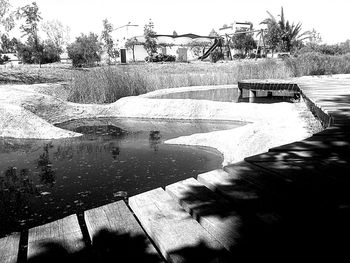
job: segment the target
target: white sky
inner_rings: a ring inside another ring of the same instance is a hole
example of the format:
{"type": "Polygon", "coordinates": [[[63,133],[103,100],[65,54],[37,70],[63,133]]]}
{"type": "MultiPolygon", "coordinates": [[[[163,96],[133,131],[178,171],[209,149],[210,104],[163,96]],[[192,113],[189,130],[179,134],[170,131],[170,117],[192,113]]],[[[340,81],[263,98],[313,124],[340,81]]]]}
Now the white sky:
{"type": "MultiPolygon", "coordinates": [[[[213,27],[216,30],[224,24],[229,24],[235,21],[241,22],[252,21],[256,29],[262,20],[268,16],[266,10],[277,16],[280,12],[281,5],[283,6],[286,19],[292,22],[301,22],[303,31],[310,30],[314,28],[320,33],[323,41],[330,44],[344,41],[350,38],[350,0],[244,0],[240,1],[236,0],[153,0],[126,0],[122,1],[116,0],[36,0],[44,20],[59,19],[64,25],[68,25],[71,29],[72,40],[81,33],[95,32],[99,34],[102,30],[102,20],[106,18],[116,27],[122,26],[130,22],[140,27],[130,27],[126,33],[126,27],[115,32],[121,34],[129,34],[126,36],[142,35],[144,26],[151,17],[155,25],[155,31],[159,34],[171,34],[175,29],[178,34],[193,33],[207,36],[213,27]]],[[[10,0],[12,6],[16,7],[31,3],[34,0],[10,0]]]]}

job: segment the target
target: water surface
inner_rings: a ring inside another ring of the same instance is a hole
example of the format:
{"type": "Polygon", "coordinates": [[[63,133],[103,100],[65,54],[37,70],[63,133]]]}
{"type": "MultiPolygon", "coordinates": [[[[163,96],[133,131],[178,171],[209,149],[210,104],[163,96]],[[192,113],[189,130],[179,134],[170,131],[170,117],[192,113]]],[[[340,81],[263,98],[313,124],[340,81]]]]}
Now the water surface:
{"type": "Polygon", "coordinates": [[[205,148],[163,144],[165,140],[188,134],[235,128],[243,123],[225,122],[190,122],[106,119],[71,121],[60,126],[86,135],[78,138],[59,140],[34,140],[0,139],[0,236],[12,232],[46,223],[70,214],[81,213],[85,210],[125,198],[158,187],[162,187],[180,180],[196,176],[201,173],[221,167],[222,157],[216,150],[205,148]]]}

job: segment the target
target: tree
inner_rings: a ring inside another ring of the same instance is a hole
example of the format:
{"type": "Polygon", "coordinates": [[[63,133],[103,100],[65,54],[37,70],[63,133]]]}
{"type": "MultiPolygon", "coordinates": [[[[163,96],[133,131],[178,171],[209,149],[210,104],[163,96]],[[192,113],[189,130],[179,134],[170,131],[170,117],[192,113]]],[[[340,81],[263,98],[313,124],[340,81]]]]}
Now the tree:
{"type": "Polygon", "coordinates": [[[101,38],[103,42],[103,46],[108,56],[108,64],[111,64],[110,59],[112,58],[115,60],[118,56],[119,58],[119,52],[117,48],[115,46],[113,39],[111,35],[111,32],[113,32],[113,26],[111,23],[110,24],[106,18],[104,21],[103,19],[103,30],[101,34],[101,38]]]}
{"type": "Polygon", "coordinates": [[[148,54],[151,56],[156,53],[157,53],[157,50],[158,46],[155,37],[156,33],[154,30],[154,24],[150,18],[148,25],[147,23],[144,27],[144,33],[145,41],[144,46],[148,54]]]}
{"type": "Polygon", "coordinates": [[[267,33],[265,37],[267,43],[272,49],[272,51],[276,50],[276,49],[280,51],[289,52],[293,50],[293,48],[300,47],[303,40],[310,37],[308,31],[301,33],[301,28],[302,24],[300,23],[296,24],[292,23],[285,19],[284,12],[282,7],[279,21],[268,11],[269,17],[264,20],[261,24],[267,24],[267,33]]]}
{"type": "Polygon", "coordinates": [[[173,34],[174,38],[175,37],[179,35],[177,33],[174,29],[173,34]]]}
{"type": "Polygon", "coordinates": [[[77,37],[75,41],[67,47],[68,55],[71,60],[72,58],[73,66],[75,67],[88,66],[92,66],[95,62],[100,61],[101,57],[100,56],[101,50],[102,52],[101,44],[98,40],[98,35],[92,33],[88,34],[90,35],[81,34],[81,36],[77,37]]]}
{"type": "Polygon", "coordinates": [[[314,29],[312,29],[309,33],[309,42],[310,44],[314,44],[318,45],[322,42],[322,38],[319,32],[318,32],[314,29]]]}
{"type": "Polygon", "coordinates": [[[39,63],[41,66],[42,60],[43,50],[43,46],[40,41],[38,34],[38,24],[42,19],[40,15],[39,9],[35,1],[31,5],[27,5],[18,9],[17,14],[18,18],[22,18],[25,19],[25,24],[21,25],[20,29],[21,29],[24,34],[23,36],[27,36],[27,45],[32,49],[33,61],[35,63],[39,63]]]}
{"type": "Polygon", "coordinates": [[[209,34],[209,37],[219,37],[220,36],[213,28],[209,34]]]}
{"type": "Polygon", "coordinates": [[[245,57],[248,53],[250,51],[257,47],[256,43],[253,38],[252,33],[239,33],[241,34],[237,34],[233,35],[232,40],[232,48],[240,50],[242,53],[243,51],[243,53],[245,57]]]}
{"type": "Polygon", "coordinates": [[[132,37],[134,38],[127,39],[125,43],[125,48],[133,50],[132,51],[133,56],[133,60],[135,63],[135,53],[134,55],[135,47],[136,45],[140,45],[141,43],[135,38],[137,37],[132,37]]]}
{"type": "Polygon", "coordinates": [[[344,42],[340,43],[340,47],[342,51],[343,55],[344,54],[350,53],[350,41],[349,39],[344,42]]]}
{"type": "Polygon", "coordinates": [[[14,28],[15,24],[14,19],[15,15],[15,11],[11,11],[11,5],[9,2],[9,0],[0,0],[0,35],[1,33],[1,29],[2,27],[4,31],[7,32],[11,31],[14,28]]]}
{"type": "Polygon", "coordinates": [[[15,24],[14,21],[14,13],[15,12],[11,11],[11,6],[8,0],[0,0],[0,34],[1,40],[0,53],[0,64],[2,64],[10,59],[5,54],[4,57],[1,53],[5,53],[12,52],[14,47],[14,42],[8,38],[7,33],[12,30],[15,24]]]}
{"type": "Polygon", "coordinates": [[[68,43],[69,39],[69,35],[70,29],[68,26],[64,26],[59,20],[52,20],[48,21],[45,21],[41,26],[42,29],[46,35],[51,47],[55,47],[57,54],[61,54],[64,50],[64,46],[68,43]]]}
{"type": "Polygon", "coordinates": [[[6,34],[2,34],[4,35],[1,35],[0,52],[7,53],[11,53],[16,51],[16,47],[18,40],[15,38],[10,39],[6,34]]]}

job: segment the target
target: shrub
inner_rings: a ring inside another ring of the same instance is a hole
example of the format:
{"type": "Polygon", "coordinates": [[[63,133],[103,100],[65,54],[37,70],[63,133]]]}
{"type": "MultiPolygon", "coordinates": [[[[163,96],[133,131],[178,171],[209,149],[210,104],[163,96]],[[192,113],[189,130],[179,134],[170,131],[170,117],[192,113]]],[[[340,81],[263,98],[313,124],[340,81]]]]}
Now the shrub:
{"type": "Polygon", "coordinates": [[[220,60],[223,60],[224,58],[224,54],[218,50],[217,49],[212,52],[210,58],[211,56],[211,61],[215,63],[220,60]]]}
{"type": "Polygon", "coordinates": [[[148,62],[174,62],[176,60],[176,56],[164,54],[160,54],[156,53],[146,57],[145,60],[148,62]]]}
{"type": "Polygon", "coordinates": [[[57,49],[52,43],[48,42],[39,44],[37,49],[34,49],[33,46],[19,42],[17,45],[17,55],[23,63],[30,64],[36,63],[38,62],[41,64],[51,63],[60,61],[60,54],[62,51],[57,49]],[[37,50],[41,50],[38,54],[37,50]]]}
{"type": "Polygon", "coordinates": [[[245,55],[241,53],[238,53],[233,55],[233,59],[244,59],[245,57],[245,55]]]}
{"type": "Polygon", "coordinates": [[[102,49],[101,44],[98,40],[98,36],[93,33],[88,34],[90,35],[81,34],[81,36],[77,37],[74,43],[70,44],[67,48],[69,58],[72,59],[73,67],[91,66],[95,64],[95,62],[100,61],[101,57],[100,56],[102,49]]]}
{"type": "Polygon", "coordinates": [[[9,61],[9,57],[5,55],[1,55],[0,53],[0,65],[5,63],[5,62],[9,61]]]}

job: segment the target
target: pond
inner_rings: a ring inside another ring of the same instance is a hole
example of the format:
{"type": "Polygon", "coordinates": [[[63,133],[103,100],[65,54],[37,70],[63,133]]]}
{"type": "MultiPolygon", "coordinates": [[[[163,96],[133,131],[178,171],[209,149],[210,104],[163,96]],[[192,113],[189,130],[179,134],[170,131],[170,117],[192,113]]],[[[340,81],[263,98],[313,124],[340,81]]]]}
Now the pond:
{"type": "Polygon", "coordinates": [[[245,124],[238,122],[191,122],[107,119],[87,120],[74,121],[58,125],[60,127],[82,133],[82,137],[58,140],[38,140],[0,139],[0,236],[55,220],[74,213],[81,213],[85,210],[112,202],[158,187],[162,187],[180,180],[196,176],[201,173],[222,167],[222,155],[214,149],[164,144],[165,140],[184,135],[219,130],[232,129],[245,124]]]}

